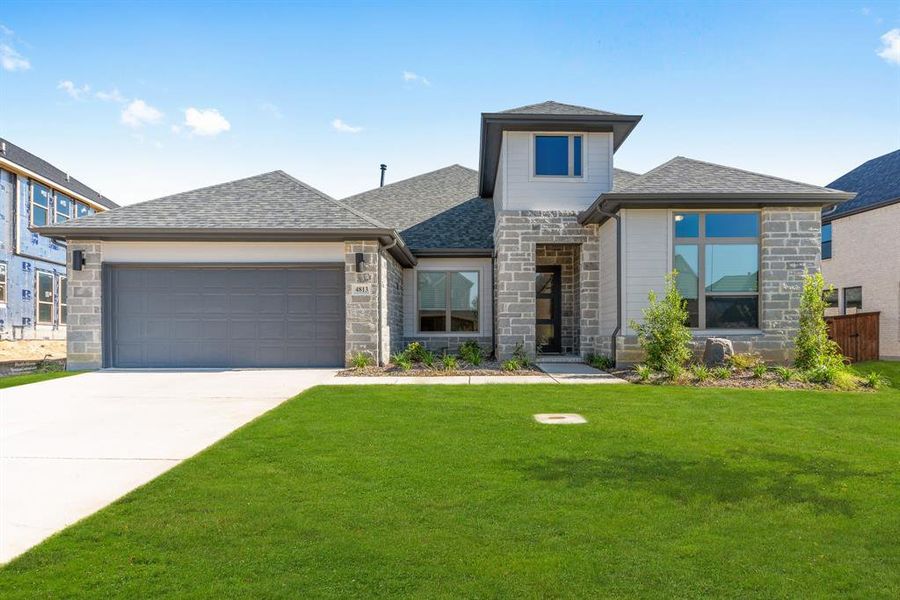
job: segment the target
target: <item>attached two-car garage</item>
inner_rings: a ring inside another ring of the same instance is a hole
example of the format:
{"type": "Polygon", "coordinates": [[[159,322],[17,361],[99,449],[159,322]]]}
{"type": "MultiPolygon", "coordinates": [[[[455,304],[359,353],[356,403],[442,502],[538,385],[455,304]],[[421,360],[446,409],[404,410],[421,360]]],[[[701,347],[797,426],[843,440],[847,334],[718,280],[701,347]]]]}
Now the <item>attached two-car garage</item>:
{"type": "Polygon", "coordinates": [[[104,365],[122,368],[188,368],[335,367],[344,363],[345,317],[344,267],[342,263],[326,264],[105,264],[103,273],[104,365]]]}

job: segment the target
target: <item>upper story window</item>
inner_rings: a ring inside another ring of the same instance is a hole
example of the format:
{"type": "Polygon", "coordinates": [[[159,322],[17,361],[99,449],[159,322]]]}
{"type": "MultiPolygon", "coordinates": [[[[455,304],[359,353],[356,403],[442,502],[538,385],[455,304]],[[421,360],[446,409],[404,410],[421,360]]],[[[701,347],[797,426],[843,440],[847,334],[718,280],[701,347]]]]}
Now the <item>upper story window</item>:
{"type": "Polygon", "coordinates": [[[832,256],[832,227],[831,223],[823,224],[821,233],[822,235],[822,244],[821,259],[830,259],[832,256]]]}
{"type": "Polygon", "coordinates": [[[78,218],[94,214],[94,210],[84,203],[76,201],[75,205],[76,209],[75,213],[75,217],[78,218]]]}
{"type": "Polygon", "coordinates": [[[689,315],[688,326],[702,329],[756,329],[759,325],[759,213],[685,213],[674,214],[674,244],[673,267],[678,273],[676,284],[687,305],[689,315]]]}
{"type": "Polygon", "coordinates": [[[55,223],[61,223],[66,221],[73,217],[73,201],[63,194],[56,192],[55,195],[55,223]]]}
{"type": "Polygon", "coordinates": [[[583,135],[544,135],[534,135],[534,176],[581,177],[583,169],[583,135]]]}
{"type": "Polygon", "coordinates": [[[34,226],[44,226],[50,224],[50,217],[52,206],[52,191],[40,184],[32,182],[31,187],[31,224],[34,226]]]}
{"type": "Polygon", "coordinates": [[[420,332],[435,332],[439,333],[462,332],[474,333],[479,331],[479,273],[475,271],[418,271],[417,278],[418,328],[420,332]]]}

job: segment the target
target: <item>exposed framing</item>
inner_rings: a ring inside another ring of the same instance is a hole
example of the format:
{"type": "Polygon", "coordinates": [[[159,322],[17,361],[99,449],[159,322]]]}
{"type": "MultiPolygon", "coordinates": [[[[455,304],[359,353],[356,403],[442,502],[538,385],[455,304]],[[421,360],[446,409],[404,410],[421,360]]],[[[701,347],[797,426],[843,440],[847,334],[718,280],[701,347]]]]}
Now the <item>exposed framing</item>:
{"type": "Polygon", "coordinates": [[[669,268],[670,273],[674,266],[675,249],[677,245],[696,245],[698,252],[698,326],[689,328],[695,332],[707,331],[746,332],[748,328],[736,328],[708,327],[706,321],[706,296],[745,298],[756,296],[757,300],[757,326],[748,330],[755,331],[760,329],[763,316],[762,293],[762,219],[760,211],[748,210],[725,210],[707,209],[683,210],[677,209],[668,211],[668,225],[671,238],[669,268]],[[754,243],[757,247],[757,289],[755,293],[747,292],[720,292],[710,293],[706,291],[705,278],[706,272],[705,249],[707,245],[748,245],[754,243]],[[759,237],[724,238],[718,237],[710,238],[706,236],[705,220],[707,214],[752,214],[757,217],[759,237]],[[677,214],[699,214],[698,233],[697,238],[679,238],[675,236],[675,222],[673,217],[677,214]]]}

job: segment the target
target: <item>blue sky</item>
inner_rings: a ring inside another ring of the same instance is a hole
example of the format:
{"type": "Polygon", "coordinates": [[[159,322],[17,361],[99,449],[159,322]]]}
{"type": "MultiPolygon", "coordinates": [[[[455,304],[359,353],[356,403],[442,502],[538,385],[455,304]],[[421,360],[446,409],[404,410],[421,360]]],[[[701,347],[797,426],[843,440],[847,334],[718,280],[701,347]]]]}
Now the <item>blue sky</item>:
{"type": "Polygon", "coordinates": [[[552,99],[619,112],[643,114],[644,120],[616,154],[616,166],[643,172],[678,154],[824,185],[864,161],[900,147],[900,2],[708,3],[385,3],[189,2],[168,3],[6,2],[0,12],[0,134],[68,171],[115,200],[125,204],[279,168],[339,198],[377,185],[379,163],[387,162],[389,182],[455,163],[477,167],[479,114],[552,99]]]}

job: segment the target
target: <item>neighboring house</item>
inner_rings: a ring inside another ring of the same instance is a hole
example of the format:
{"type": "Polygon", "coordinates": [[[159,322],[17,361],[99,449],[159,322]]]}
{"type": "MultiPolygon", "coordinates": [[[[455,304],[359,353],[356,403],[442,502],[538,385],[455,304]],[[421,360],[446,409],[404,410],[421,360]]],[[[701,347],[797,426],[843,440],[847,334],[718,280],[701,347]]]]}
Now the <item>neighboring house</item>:
{"type": "Polygon", "coordinates": [[[31,228],[82,218],[117,205],[66,173],[5,139],[0,138],[0,339],[64,339],[66,335],[67,305],[66,278],[66,253],[64,244],[34,232],[31,228]]]}
{"type": "Polygon", "coordinates": [[[279,171],[128,206],[79,221],[42,228],[43,233],[68,240],[72,296],[80,299],[70,307],[69,368],[124,367],[252,367],[341,365],[356,353],[367,353],[383,364],[408,341],[418,340],[439,352],[473,339],[505,359],[514,352],[613,355],[620,364],[642,358],[630,320],[639,320],[650,290],[661,291],[672,266],[685,266],[677,283],[688,301],[697,344],[712,334],[731,337],[739,350],[759,352],[772,361],[785,361],[791,356],[803,274],[820,268],[820,209],[855,195],[679,157],[641,175],[613,168],[613,155],[642,118],[552,102],[482,115],[479,171],[454,165],[338,201],[279,171]]]}
{"type": "Polygon", "coordinates": [[[825,209],[822,215],[822,270],[825,281],[835,287],[828,314],[845,314],[857,312],[879,312],[879,353],[882,359],[900,360],[900,149],[866,162],[833,182],[828,187],[858,193],[853,200],[825,209]]]}

